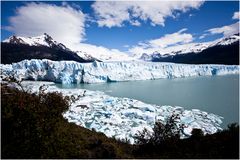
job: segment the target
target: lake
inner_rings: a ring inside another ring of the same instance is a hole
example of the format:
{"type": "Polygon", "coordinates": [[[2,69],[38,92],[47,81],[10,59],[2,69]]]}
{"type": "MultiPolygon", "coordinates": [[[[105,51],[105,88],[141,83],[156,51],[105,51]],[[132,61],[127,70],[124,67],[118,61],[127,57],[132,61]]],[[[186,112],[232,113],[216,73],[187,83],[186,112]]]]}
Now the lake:
{"type": "Polygon", "coordinates": [[[230,123],[234,122],[238,122],[239,114],[239,75],[226,75],[222,76],[213,76],[193,77],[187,78],[165,79],[154,80],[138,81],[120,82],[112,83],[90,84],[75,84],[69,85],[55,84],[61,88],[78,88],[90,90],[97,90],[102,91],[109,95],[119,97],[124,97],[136,99],[144,102],[152,104],[163,105],[180,106],[186,109],[199,109],[207,112],[216,114],[224,117],[222,127],[226,127],[230,123]]]}

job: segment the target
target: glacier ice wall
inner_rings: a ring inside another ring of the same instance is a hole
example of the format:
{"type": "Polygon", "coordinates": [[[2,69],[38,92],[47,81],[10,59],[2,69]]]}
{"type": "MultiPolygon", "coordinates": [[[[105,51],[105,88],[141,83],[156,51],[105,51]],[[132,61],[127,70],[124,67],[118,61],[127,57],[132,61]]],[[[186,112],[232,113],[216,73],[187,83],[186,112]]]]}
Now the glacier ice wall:
{"type": "Polygon", "coordinates": [[[117,62],[101,62],[85,63],[81,63],[70,61],[53,61],[45,59],[41,60],[31,59],[33,60],[24,60],[20,62],[9,65],[5,65],[1,64],[1,73],[2,77],[12,75],[20,79],[27,80],[42,80],[49,81],[66,84],[75,83],[90,83],[109,82],[120,81],[143,80],[150,80],[164,78],[191,77],[189,76],[209,76],[216,75],[235,74],[239,74],[239,66],[235,65],[214,65],[210,64],[204,65],[177,64],[171,63],[145,62],[139,61],[117,62]]]}

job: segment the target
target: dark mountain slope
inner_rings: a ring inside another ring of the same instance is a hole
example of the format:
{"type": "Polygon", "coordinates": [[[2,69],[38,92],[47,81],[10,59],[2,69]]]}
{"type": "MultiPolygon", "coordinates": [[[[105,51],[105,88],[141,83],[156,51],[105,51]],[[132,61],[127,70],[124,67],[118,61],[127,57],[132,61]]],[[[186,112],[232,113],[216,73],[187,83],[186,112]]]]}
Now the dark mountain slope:
{"type": "Polygon", "coordinates": [[[220,64],[235,65],[239,65],[239,44],[240,43],[236,42],[230,45],[220,45],[211,47],[206,49],[199,53],[198,53],[178,54],[178,55],[163,57],[160,56],[160,54],[157,58],[156,56],[151,60],[154,62],[171,62],[178,63],[197,64],[220,64]]]}
{"type": "Polygon", "coordinates": [[[46,46],[42,45],[36,46],[31,46],[27,44],[17,43],[6,43],[2,42],[1,45],[1,63],[6,64],[10,64],[12,63],[21,61],[25,59],[48,59],[56,61],[66,60],[80,62],[90,62],[92,61],[85,60],[77,55],[76,53],[69,50],[58,47],[54,45],[51,47],[46,46]]]}

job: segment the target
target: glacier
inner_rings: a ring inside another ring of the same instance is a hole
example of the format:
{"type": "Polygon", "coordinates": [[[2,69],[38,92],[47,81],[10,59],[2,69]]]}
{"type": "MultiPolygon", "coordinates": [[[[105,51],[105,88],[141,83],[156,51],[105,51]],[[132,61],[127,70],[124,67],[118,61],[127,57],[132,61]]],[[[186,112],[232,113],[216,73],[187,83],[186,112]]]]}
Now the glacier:
{"type": "Polygon", "coordinates": [[[193,128],[199,128],[203,130],[204,134],[211,134],[223,129],[219,126],[222,122],[223,117],[196,109],[186,110],[182,107],[178,106],[165,106],[167,105],[160,106],[151,104],[147,104],[138,100],[126,98],[113,97],[99,91],[91,91],[83,89],[65,89],[59,88],[52,82],[45,82],[23,81],[22,84],[26,91],[34,93],[39,93],[39,86],[44,87],[45,92],[59,92],[63,94],[63,96],[74,96],[76,100],[70,106],[70,107],[63,115],[68,121],[89,129],[93,129],[104,134],[109,137],[114,137],[121,140],[129,139],[132,144],[134,143],[134,136],[145,128],[151,132],[156,121],[165,122],[167,118],[173,114],[177,114],[181,117],[177,125],[184,125],[184,129],[181,138],[189,137],[193,128]]]}
{"type": "Polygon", "coordinates": [[[97,61],[90,63],[80,63],[72,61],[53,61],[45,59],[41,60],[35,59],[30,60],[24,60],[20,62],[8,65],[0,64],[1,70],[1,78],[11,75],[18,79],[25,80],[48,81],[65,84],[77,83],[92,83],[115,82],[122,81],[145,80],[151,80],[165,78],[175,78],[197,76],[211,76],[216,75],[235,74],[239,74],[239,65],[217,65],[209,64],[201,65],[179,64],[172,63],[150,62],[136,61],[114,62],[97,62],[97,61]]]}

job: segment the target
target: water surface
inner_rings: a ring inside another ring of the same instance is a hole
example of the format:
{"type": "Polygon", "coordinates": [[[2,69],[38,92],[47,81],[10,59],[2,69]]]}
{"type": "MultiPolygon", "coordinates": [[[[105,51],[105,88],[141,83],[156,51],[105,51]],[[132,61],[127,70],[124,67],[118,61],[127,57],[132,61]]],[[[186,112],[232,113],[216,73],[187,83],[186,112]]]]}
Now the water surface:
{"type": "Polygon", "coordinates": [[[239,75],[227,75],[223,76],[215,76],[193,77],[187,78],[165,79],[154,80],[138,81],[121,82],[113,83],[89,84],[83,84],[75,85],[77,84],[67,85],[57,84],[58,87],[63,88],[78,88],[92,90],[97,90],[102,91],[111,96],[124,97],[136,99],[147,103],[161,105],[181,106],[187,109],[198,109],[219,115],[224,117],[222,126],[225,127],[230,123],[234,122],[238,122],[239,114],[239,75]]]}

